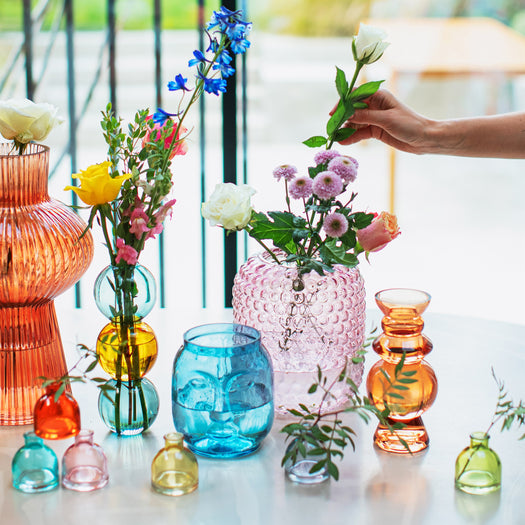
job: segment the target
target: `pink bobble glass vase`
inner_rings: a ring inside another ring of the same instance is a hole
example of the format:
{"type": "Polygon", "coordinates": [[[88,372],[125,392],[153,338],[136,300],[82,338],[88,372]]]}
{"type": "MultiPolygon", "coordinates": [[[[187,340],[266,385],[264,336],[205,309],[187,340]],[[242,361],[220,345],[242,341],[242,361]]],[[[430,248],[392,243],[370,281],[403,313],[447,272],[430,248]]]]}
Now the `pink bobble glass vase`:
{"type": "MultiPolygon", "coordinates": [[[[268,254],[264,253],[252,257],[240,268],[234,280],[233,293],[233,306],[234,322],[254,327],[261,333],[262,341],[272,358],[274,373],[274,401],[277,414],[286,415],[289,408],[295,408],[300,402],[313,408],[319,405],[322,395],[321,391],[311,394],[306,393],[316,378],[318,364],[329,382],[339,374],[346,360],[351,369],[349,375],[358,386],[362,382],[363,366],[351,364],[351,359],[362,346],[365,334],[365,295],[364,282],[358,269],[336,265],[333,272],[321,276],[315,272],[299,275],[296,266],[291,264],[277,264],[268,254]]],[[[350,386],[341,381],[333,391],[334,396],[325,406],[326,411],[343,408],[352,392],[350,386]]]]}

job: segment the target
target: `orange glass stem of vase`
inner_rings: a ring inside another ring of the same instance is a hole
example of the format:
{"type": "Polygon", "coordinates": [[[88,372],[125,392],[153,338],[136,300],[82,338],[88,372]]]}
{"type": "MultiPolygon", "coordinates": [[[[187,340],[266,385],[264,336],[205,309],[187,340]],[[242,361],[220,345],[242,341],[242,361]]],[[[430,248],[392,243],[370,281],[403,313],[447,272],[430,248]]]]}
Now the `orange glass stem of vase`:
{"type": "Polygon", "coordinates": [[[23,155],[15,154],[11,144],[0,144],[0,401],[0,425],[30,424],[33,420],[33,407],[44,392],[38,377],[58,378],[67,373],[67,369],[54,306],[53,299],[73,285],[87,269],[93,256],[93,241],[89,232],[81,238],[86,223],[64,204],[50,198],[47,192],[49,160],[49,148],[30,143],[23,155]]]}
{"type": "Polygon", "coordinates": [[[431,341],[421,333],[424,325],[421,315],[430,301],[430,296],[424,292],[407,289],[391,289],[376,293],[376,301],[384,315],[382,322],[383,333],[373,343],[373,349],[382,359],[372,366],[367,379],[367,389],[370,400],[378,409],[382,410],[388,407],[390,411],[389,424],[402,423],[404,427],[393,432],[385,425],[379,424],[374,435],[375,444],[380,448],[389,452],[404,454],[420,452],[428,447],[429,438],[421,416],[433,403],[437,394],[437,379],[433,370],[424,358],[433,348],[431,341]],[[405,354],[402,371],[410,374],[410,378],[414,381],[407,384],[399,383],[400,388],[391,385],[386,379],[385,374],[391,379],[395,378],[397,366],[402,359],[405,354]]]}

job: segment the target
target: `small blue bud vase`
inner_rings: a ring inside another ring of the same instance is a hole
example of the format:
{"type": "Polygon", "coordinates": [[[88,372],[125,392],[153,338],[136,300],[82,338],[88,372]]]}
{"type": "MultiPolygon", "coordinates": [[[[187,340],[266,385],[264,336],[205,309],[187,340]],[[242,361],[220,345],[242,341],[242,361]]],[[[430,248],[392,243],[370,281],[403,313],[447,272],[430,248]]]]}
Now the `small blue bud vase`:
{"type": "Polygon", "coordinates": [[[124,381],[118,382],[112,378],[106,383],[113,388],[99,393],[98,407],[101,418],[110,431],[125,436],[130,436],[140,434],[151,426],[157,417],[159,409],[159,397],[155,386],[146,378],[133,381],[124,381]]]}
{"type": "Polygon", "coordinates": [[[27,493],[36,493],[49,491],[58,487],[59,481],[59,475],[58,460],[54,451],[45,445],[42,439],[33,432],[26,432],[24,435],[25,444],[16,453],[12,461],[12,479],[13,487],[18,490],[27,493]]]}
{"type": "Polygon", "coordinates": [[[183,435],[189,449],[199,455],[215,458],[231,458],[249,454],[257,450],[272,426],[274,414],[273,391],[273,371],[270,357],[261,342],[259,332],[251,327],[235,324],[208,324],[189,329],[184,335],[184,343],[174,359],[172,383],[172,411],[175,428],[183,435]]]}

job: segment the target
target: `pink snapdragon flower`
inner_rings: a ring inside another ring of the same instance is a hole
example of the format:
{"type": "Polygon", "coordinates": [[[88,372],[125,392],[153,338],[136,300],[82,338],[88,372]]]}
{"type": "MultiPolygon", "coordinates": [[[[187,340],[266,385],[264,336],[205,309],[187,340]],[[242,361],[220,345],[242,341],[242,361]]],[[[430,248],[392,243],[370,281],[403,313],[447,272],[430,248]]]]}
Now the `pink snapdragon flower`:
{"type": "Polygon", "coordinates": [[[123,239],[117,237],[116,246],[118,250],[117,255],[114,261],[118,264],[122,259],[128,264],[133,265],[137,264],[138,260],[138,253],[136,249],[131,246],[126,245],[123,239]]]}
{"type": "Polygon", "coordinates": [[[331,160],[328,164],[327,169],[334,172],[341,177],[346,184],[355,181],[357,174],[357,168],[356,164],[351,157],[341,155],[331,160]]]}
{"type": "Polygon", "coordinates": [[[331,171],[323,171],[318,173],[313,180],[313,192],[319,199],[327,199],[332,198],[340,194],[343,190],[343,182],[340,176],[331,171]]]}
{"type": "Polygon", "coordinates": [[[334,212],[327,215],[324,220],[323,224],[323,228],[325,232],[329,237],[338,238],[345,234],[348,230],[348,226],[349,226],[347,218],[342,214],[337,212],[334,212]]]}
{"type": "Polygon", "coordinates": [[[297,172],[297,168],[292,165],[284,164],[277,167],[273,170],[273,176],[279,181],[282,177],[287,181],[291,181],[295,176],[297,172]]]}
{"type": "MultiPolygon", "coordinates": [[[[171,159],[177,155],[185,155],[188,150],[188,146],[185,140],[180,138],[180,135],[187,135],[188,129],[183,126],[179,128],[178,124],[174,122],[173,130],[169,136],[164,139],[164,148],[167,149],[171,147],[174,142],[175,142],[169,158],[171,159]]],[[[142,148],[146,147],[149,142],[156,142],[160,140],[162,126],[160,123],[156,123],[153,127],[148,129],[142,143],[142,148]]],[[[149,115],[146,119],[146,121],[152,120],[153,116],[149,115]]]]}
{"type": "Polygon", "coordinates": [[[364,251],[369,252],[375,252],[380,250],[386,246],[391,241],[397,237],[401,233],[398,226],[396,216],[383,211],[380,215],[376,215],[371,224],[365,228],[357,231],[357,239],[364,251]]]}
{"type": "Polygon", "coordinates": [[[313,181],[310,177],[305,175],[302,175],[297,177],[290,182],[289,189],[289,193],[292,198],[297,199],[301,198],[305,199],[310,197],[312,193],[313,181]]]}
{"type": "Polygon", "coordinates": [[[172,199],[163,204],[159,209],[154,216],[155,219],[157,224],[160,223],[164,222],[164,221],[168,214],[171,216],[173,210],[172,209],[173,205],[176,203],[176,199],[172,199]]]}
{"type": "Polygon", "coordinates": [[[129,229],[130,233],[133,233],[137,239],[141,239],[144,233],[150,232],[150,228],[148,226],[149,219],[148,215],[144,212],[143,208],[138,207],[133,209],[130,216],[130,223],[131,225],[129,229]]]}

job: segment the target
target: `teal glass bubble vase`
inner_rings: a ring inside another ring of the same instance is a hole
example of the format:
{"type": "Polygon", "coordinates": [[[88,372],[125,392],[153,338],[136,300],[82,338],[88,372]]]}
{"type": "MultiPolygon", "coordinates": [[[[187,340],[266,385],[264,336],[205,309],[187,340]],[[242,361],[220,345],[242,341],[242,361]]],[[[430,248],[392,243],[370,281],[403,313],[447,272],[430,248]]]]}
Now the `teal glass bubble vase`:
{"type": "Polygon", "coordinates": [[[43,440],[33,432],[26,432],[24,435],[24,444],[16,453],[12,461],[12,483],[14,488],[25,493],[36,493],[49,491],[58,487],[59,481],[59,472],[57,456],[53,450],[44,444],[43,440]]]}
{"type": "Polygon", "coordinates": [[[455,487],[462,491],[471,494],[487,494],[501,489],[501,462],[497,454],[488,446],[489,436],[484,432],[475,432],[470,435],[470,446],[466,447],[458,456],[455,465],[455,487]]]}

